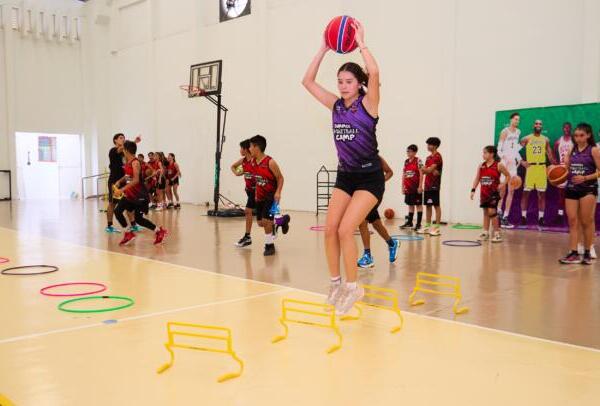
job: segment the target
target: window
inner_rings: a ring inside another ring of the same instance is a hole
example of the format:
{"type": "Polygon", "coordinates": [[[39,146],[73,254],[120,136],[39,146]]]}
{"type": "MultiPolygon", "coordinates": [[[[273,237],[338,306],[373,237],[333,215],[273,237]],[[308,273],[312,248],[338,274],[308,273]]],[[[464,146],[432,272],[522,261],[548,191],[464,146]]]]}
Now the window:
{"type": "Polygon", "coordinates": [[[26,17],[25,26],[28,33],[32,33],[33,31],[32,10],[27,10],[26,13],[26,17]]]}
{"type": "Polygon", "coordinates": [[[52,37],[58,38],[59,36],[59,27],[56,14],[52,14],[51,19],[51,25],[52,29],[51,33],[52,37]]]}
{"type": "Polygon", "coordinates": [[[11,21],[11,26],[13,30],[19,30],[20,26],[20,12],[19,8],[15,7],[12,8],[11,21]]]}
{"type": "Polygon", "coordinates": [[[38,162],[56,162],[56,137],[40,136],[38,138],[38,162]]]}
{"type": "Polygon", "coordinates": [[[75,40],[80,40],[80,28],[81,30],[80,23],[80,19],[77,17],[73,19],[74,37],[75,40]]]}
{"type": "Polygon", "coordinates": [[[46,33],[45,16],[43,11],[41,11],[42,12],[39,12],[38,28],[38,32],[41,36],[42,35],[46,33]]]}
{"type": "Polygon", "coordinates": [[[62,35],[60,36],[64,39],[68,39],[70,35],[70,31],[69,20],[67,16],[62,16],[61,31],[62,35]]]}

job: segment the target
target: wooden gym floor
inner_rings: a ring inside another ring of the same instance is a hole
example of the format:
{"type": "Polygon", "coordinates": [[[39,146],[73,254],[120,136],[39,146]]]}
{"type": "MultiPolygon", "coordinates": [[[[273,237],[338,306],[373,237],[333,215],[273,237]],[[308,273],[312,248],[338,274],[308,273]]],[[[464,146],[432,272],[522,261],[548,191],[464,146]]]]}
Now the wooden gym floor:
{"type": "MultiPolygon", "coordinates": [[[[283,331],[278,321],[283,297],[322,302],[327,282],[322,233],[308,230],[325,219],[309,213],[292,213],[291,233],[277,240],[278,254],[270,259],[262,257],[262,236],[254,229],[254,246],[239,250],[233,246],[243,230],[242,220],[205,218],[203,209],[186,204],[180,212],[153,213],[154,219],[163,222],[172,233],[164,246],[152,247],[150,233],[144,231],[130,247],[118,247],[119,235],[104,235],[105,222],[95,202],[0,202],[0,257],[10,257],[12,266],[42,263],[61,267],[59,272],[37,276],[0,276],[0,406],[3,395],[17,405],[189,405],[320,404],[370,405],[401,401],[417,405],[596,405],[600,395],[600,273],[594,267],[560,267],[556,260],[565,248],[565,235],[508,231],[505,243],[474,248],[453,248],[440,245],[444,239],[474,239],[478,232],[445,228],[443,237],[416,242],[403,242],[396,265],[388,264],[385,245],[377,235],[371,237],[377,267],[360,273],[362,282],[399,291],[405,323],[399,334],[389,334],[398,317],[383,310],[366,310],[362,320],[339,322],[344,341],[341,350],[329,355],[324,351],[337,340],[330,330],[291,324],[289,339],[272,345],[270,340],[283,331]],[[233,332],[233,348],[247,367],[242,377],[223,383],[215,383],[218,376],[236,370],[236,363],[227,355],[176,349],[174,366],[159,376],[155,370],[170,358],[164,346],[167,320],[230,327],[233,332]],[[105,294],[131,296],[136,305],[118,312],[77,315],[56,310],[61,299],[39,295],[39,289],[50,284],[74,281],[102,282],[109,287],[105,294]],[[461,277],[466,315],[453,316],[450,298],[428,296],[426,305],[410,309],[407,301],[419,270],[461,277]]],[[[396,231],[399,220],[387,223],[389,231],[396,231]]]]}

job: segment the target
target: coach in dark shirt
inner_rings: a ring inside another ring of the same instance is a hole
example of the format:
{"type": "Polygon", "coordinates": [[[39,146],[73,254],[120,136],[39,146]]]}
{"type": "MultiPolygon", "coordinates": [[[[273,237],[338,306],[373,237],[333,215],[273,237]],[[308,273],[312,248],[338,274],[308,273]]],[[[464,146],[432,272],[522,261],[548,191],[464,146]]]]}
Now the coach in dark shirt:
{"type": "MultiPolygon", "coordinates": [[[[110,172],[108,180],[108,196],[107,219],[107,226],[105,231],[109,233],[120,232],[113,227],[113,216],[115,204],[113,198],[113,185],[125,175],[123,165],[124,165],[123,158],[123,146],[125,141],[125,137],[123,133],[118,133],[113,136],[113,141],[114,147],[111,148],[109,152],[109,168],[110,172]]],[[[137,136],[134,142],[138,143],[141,141],[141,137],[137,136]]]]}

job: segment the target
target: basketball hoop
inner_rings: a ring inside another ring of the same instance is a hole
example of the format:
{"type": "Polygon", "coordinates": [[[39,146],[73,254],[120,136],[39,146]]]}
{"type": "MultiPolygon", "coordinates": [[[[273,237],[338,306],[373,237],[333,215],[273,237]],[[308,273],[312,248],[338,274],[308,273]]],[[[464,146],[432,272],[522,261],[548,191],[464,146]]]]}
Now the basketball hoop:
{"type": "Polygon", "coordinates": [[[179,85],[180,89],[186,91],[189,98],[190,97],[197,97],[205,95],[206,92],[202,89],[198,87],[194,86],[186,85],[179,85]]]}

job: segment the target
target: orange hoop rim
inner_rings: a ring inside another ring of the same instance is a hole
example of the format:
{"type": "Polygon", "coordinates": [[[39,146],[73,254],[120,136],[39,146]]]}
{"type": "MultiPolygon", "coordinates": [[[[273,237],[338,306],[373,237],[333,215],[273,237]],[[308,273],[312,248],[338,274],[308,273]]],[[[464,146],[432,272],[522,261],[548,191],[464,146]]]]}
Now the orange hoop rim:
{"type": "Polygon", "coordinates": [[[204,94],[206,92],[198,87],[197,87],[186,85],[181,85],[178,87],[182,90],[186,91],[188,94],[189,95],[198,95],[200,96],[204,94]]]}

